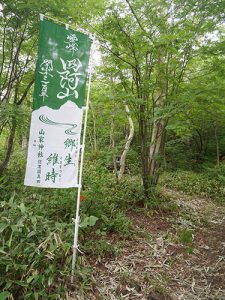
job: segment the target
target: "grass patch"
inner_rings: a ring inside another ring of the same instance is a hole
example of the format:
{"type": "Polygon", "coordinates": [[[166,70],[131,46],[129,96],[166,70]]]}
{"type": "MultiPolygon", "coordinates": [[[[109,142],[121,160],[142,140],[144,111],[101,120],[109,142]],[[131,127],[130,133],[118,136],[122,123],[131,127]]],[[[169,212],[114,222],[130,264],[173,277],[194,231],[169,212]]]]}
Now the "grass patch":
{"type": "Polygon", "coordinates": [[[225,203],[225,166],[218,166],[218,167],[207,169],[200,173],[198,173],[191,171],[184,171],[180,170],[173,172],[165,172],[161,179],[161,184],[168,188],[175,189],[182,191],[190,195],[196,195],[209,198],[213,200],[221,203],[225,203]]]}

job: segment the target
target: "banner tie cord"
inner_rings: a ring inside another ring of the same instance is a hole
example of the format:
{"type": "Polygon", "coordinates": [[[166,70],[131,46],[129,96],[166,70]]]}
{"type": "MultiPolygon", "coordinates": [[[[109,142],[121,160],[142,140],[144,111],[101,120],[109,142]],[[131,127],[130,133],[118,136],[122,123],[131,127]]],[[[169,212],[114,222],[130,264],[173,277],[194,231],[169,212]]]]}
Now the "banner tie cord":
{"type": "MultiPolygon", "coordinates": [[[[76,249],[80,254],[84,255],[86,254],[79,249],[79,245],[75,246],[74,244],[72,247],[74,251],[76,249]]],[[[75,224],[79,224],[79,219],[81,218],[75,219],[74,218],[72,219],[75,224]]]]}
{"type": "Polygon", "coordinates": [[[79,217],[78,220],[73,218],[72,218],[73,223],[75,224],[79,224],[79,217]]]}
{"type": "Polygon", "coordinates": [[[71,247],[75,250],[76,249],[80,254],[84,255],[86,254],[79,249],[79,245],[71,247]]]}

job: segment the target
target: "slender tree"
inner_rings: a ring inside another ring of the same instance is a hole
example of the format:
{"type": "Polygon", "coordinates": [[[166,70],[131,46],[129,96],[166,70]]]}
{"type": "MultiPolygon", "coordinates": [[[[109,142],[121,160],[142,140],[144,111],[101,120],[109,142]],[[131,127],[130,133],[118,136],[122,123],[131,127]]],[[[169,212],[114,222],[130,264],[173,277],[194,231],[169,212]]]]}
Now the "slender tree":
{"type": "Polygon", "coordinates": [[[114,2],[108,8],[100,26],[96,29],[103,48],[110,57],[110,62],[121,75],[120,79],[125,89],[133,94],[133,101],[129,104],[138,121],[142,168],[143,185],[147,198],[151,187],[156,185],[158,181],[162,155],[165,147],[166,130],[170,117],[169,111],[174,101],[179,98],[181,85],[187,78],[187,70],[190,63],[203,47],[206,34],[214,31],[222,16],[218,12],[222,3],[218,3],[215,7],[210,6],[207,1],[162,0],[148,1],[138,0],[132,1],[126,0],[126,2],[118,1],[114,2]]]}

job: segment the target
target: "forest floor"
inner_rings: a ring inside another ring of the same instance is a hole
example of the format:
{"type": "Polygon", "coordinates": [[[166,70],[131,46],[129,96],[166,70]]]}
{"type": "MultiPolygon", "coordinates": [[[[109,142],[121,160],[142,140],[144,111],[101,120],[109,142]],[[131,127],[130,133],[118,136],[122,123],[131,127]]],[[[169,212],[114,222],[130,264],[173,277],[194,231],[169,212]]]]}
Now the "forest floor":
{"type": "Polygon", "coordinates": [[[88,258],[92,268],[91,285],[84,295],[68,297],[68,299],[103,300],[118,300],[122,299],[139,300],[198,300],[225,300],[225,207],[208,199],[185,195],[184,193],[163,188],[162,194],[172,200],[156,209],[152,210],[146,210],[130,211],[127,215],[132,221],[134,230],[133,234],[127,238],[118,237],[118,235],[109,236],[109,242],[113,244],[118,250],[115,257],[107,256],[100,259],[88,258]]]}

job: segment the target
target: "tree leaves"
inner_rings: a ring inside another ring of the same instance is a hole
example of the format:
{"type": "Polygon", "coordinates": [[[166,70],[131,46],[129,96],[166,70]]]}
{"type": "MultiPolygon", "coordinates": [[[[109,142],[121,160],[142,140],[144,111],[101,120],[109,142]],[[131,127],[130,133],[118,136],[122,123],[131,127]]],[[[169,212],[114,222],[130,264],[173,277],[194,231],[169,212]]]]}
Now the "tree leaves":
{"type": "Polygon", "coordinates": [[[89,216],[87,217],[80,223],[79,227],[84,229],[88,227],[93,227],[96,223],[98,219],[97,217],[93,216],[89,216]]]}
{"type": "Polygon", "coordinates": [[[4,292],[0,292],[0,300],[4,300],[8,298],[10,295],[11,294],[7,291],[2,291],[4,292]]]}

